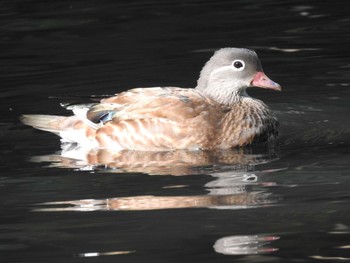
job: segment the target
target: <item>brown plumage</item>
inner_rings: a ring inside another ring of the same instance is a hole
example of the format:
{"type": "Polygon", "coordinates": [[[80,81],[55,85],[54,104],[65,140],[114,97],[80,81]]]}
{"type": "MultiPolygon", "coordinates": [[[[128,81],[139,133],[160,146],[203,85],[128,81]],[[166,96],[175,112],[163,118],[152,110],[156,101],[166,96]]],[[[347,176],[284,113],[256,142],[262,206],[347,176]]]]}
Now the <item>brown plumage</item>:
{"type": "Polygon", "coordinates": [[[26,115],[21,119],[24,123],[39,129],[56,133],[65,141],[74,142],[90,148],[98,147],[115,150],[127,149],[132,150],[160,151],[176,149],[212,149],[219,148],[224,149],[249,144],[256,140],[266,140],[277,134],[277,120],[264,103],[248,96],[246,89],[252,86],[280,90],[280,86],[267,78],[263,71],[259,60],[255,52],[246,49],[226,48],[217,51],[204,67],[198,81],[198,86],[194,89],[185,89],[173,87],[139,88],[133,89],[102,100],[99,104],[70,107],[75,115],[70,117],[65,117],[45,115],[26,115]]]}

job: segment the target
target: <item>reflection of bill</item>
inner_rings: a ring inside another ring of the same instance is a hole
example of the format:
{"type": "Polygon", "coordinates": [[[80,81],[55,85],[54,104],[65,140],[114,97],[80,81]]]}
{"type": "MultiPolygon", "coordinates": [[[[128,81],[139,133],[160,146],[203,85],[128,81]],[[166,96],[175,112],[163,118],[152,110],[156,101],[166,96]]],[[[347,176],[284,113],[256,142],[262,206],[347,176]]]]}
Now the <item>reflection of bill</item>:
{"type": "Polygon", "coordinates": [[[216,241],[213,247],[216,252],[227,255],[245,255],[252,254],[271,253],[276,251],[279,249],[271,247],[267,247],[271,242],[276,240],[280,238],[276,236],[254,235],[245,236],[230,236],[221,238],[216,241]]]}

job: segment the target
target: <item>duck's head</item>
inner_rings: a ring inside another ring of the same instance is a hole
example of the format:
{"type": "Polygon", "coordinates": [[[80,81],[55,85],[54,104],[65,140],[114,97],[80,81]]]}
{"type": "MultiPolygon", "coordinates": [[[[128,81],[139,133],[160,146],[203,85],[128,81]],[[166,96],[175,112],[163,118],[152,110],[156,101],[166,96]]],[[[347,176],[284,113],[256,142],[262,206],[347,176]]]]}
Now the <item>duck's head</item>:
{"type": "Polygon", "coordinates": [[[196,89],[200,90],[204,94],[221,103],[225,104],[229,104],[233,103],[242,96],[246,96],[246,89],[249,87],[257,87],[281,91],[281,86],[270,79],[264,73],[259,59],[256,53],[252,50],[240,48],[224,48],[215,52],[208,62],[206,63],[201,72],[196,89]]]}

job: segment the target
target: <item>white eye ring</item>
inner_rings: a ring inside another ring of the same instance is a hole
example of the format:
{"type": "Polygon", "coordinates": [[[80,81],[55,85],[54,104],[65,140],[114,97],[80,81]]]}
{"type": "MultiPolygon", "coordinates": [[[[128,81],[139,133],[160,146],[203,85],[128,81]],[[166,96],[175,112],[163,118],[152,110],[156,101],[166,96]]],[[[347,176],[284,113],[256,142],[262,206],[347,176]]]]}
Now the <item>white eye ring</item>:
{"type": "Polygon", "coordinates": [[[234,60],[232,63],[233,69],[236,71],[241,71],[245,68],[245,64],[244,61],[240,60],[234,60]]]}

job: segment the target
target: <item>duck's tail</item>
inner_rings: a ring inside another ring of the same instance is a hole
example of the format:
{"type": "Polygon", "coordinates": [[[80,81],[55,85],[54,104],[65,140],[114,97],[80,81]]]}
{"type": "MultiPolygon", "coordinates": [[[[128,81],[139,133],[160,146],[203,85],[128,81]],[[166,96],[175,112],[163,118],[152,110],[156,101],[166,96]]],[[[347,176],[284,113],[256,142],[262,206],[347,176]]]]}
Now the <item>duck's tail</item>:
{"type": "Polygon", "coordinates": [[[72,117],[67,117],[51,115],[22,115],[20,119],[25,125],[28,125],[41,130],[51,132],[57,134],[62,131],[67,129],[70,125],[66,125],[72,122],[67,123],[67,119],[71,118],[72,117]]]}
{"type": "Polygon", "coordinates": [[[33,127],[37,129],[50,132],[56,134],[62,138],[62,141],[69,142],[74,142],[80,144],[87,144],[96,143],[95,136],[96,131],[95,127],[91,127],[83,121],[77,116],[70,116],[68,117],[52,115],[23,115],[21,118],[22,123],[33,127]]]}

